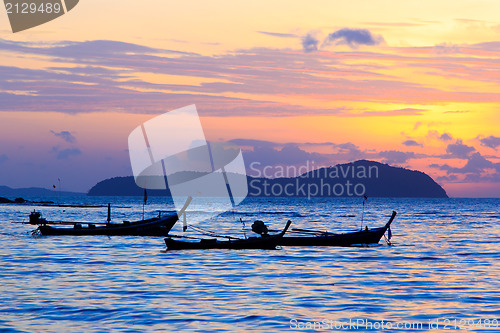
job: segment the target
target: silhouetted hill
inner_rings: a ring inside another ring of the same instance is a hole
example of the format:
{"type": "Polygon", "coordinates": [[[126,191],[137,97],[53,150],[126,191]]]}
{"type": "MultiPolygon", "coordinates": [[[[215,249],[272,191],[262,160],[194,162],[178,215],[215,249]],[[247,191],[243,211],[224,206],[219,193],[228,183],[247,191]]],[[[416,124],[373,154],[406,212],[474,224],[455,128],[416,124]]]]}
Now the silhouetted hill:
{"type": "MultiPolygon", "coordinates": [[[[127,177],[116,177],[102,181],[100,182],[90,189],[87,195],[90,196],[142,196],[145,190],[137,186],[132,175],[127,177]]],[[[148,190],[147,192],[148,196],[170,196],[170,192],[165,190],[148,190]]]]}
{"type": "Polygon", "coordinates": [[[14,203],[15,202],[11,200],[6,198],[0,197],[0,204],[7,203],[12,204],[10,203],[14,203]]]}
{"type": "Polygon", "coordinates": [[[297,177],[289,178],[277,178],[273,179],[257,178],[249,179],[249,196],[298,196],[302,197],[359,196],[366,194],[372,197],[427,197],[444,198],[448,197],[444,189],[429,176],[422,172],[398,167],[394,167],[374,161],[362,160],[354,162],[323,168],[305,173],[297,177]]]}
{"type": "Polygon", "coordinates": [[[22,197],[26,196],[41,197],[69,196],[74,196],[85,195],[85,193],[74,192],[64,191],[51,190],[43,188],[36,187],[26,188],[11,188],[7,186],[0,186],[0,196],[7,197],[22,197]]]}
{"type": "MultiPolygon", "coordinates": [[[[444,198],[448,197],[444,189],[425,173],[398,167],[394,167],[374,161],[362,160],[320,169],[308,172],[298,176],[269,179],[261,177],[248,177],[249,192],[248,196],[281,197],[312,197],[361,196],[365,194],[371,197],[423,197],[444,198]]],[[[143,189],[136,185],[132,176],[128,177],[118,177],[101,181],[87,193],[91,196],[143,196],[143,189]]],[[[170,195],[169,191],[148,190],[148,196],[161,196],[170,195]]]]}

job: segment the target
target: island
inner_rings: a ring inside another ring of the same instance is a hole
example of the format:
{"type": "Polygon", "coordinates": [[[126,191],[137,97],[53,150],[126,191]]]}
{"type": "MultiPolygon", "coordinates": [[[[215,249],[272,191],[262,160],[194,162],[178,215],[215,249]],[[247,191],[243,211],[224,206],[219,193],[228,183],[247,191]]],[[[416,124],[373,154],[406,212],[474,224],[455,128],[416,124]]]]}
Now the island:
{"type": "MultiPolygon", "coordinates": [[[[372,197],[448,198],[446,191],[429,176],[422,172],[399,167],[395,167],[374,161],[363,160],[314,170],[290,177],[287,173],[286,167],[282,167],[282,177],[271,178],[247,176],[249,197],[357,197],[366,195],[372,197]]],[[[92,196],[139,196],[143,195],[144,190],[136,185],[133,176],[127,177],[116,177],[102,181],[91,188],[87,195],[92,196]]],[[[166,190],[148,190],[148,196],[170,196],[170,191],[166,190]]],[[[274,173],[280,175],[279,171],[274,173]]]]}

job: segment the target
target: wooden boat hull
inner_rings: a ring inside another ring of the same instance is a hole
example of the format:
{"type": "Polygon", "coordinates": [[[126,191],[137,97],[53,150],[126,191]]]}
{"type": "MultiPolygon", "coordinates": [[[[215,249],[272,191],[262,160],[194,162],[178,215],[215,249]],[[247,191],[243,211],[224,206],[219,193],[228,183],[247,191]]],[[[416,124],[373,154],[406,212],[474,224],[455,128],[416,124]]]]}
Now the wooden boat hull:
{"type": "Polygon", "coordinates": [[[389,221],[384,227],[341,234],[323,234],[315,236],[293,236],[283,237],[278,241],[278,245],[287,246],[347,246],[371,244],[377,244],[389,228],[396,215],[394,211],[389,221]]]}
{"type": "Polygon", "coordinates": [[[162,217],[158,217],[141,221],[133,222],[125,222],[121,224],[109,224],[102,226],[87,226],[79,225],[69,228],[62,227],[58,228],[47,225],[40,225],[38,229],[42,235],[62,235],[81,236],[96,235],[119,236],[167,236],[169,232],[178,219],[178,214],[162,217]]]}
{"type": "Polygon", "coordinates": [[[270,236],[268,237],[252,237],[242,240],[229,240],[225,241],[214,239],[206,239],[195,242],[189,241],[182,241],[169,238],[165,238],[165,242],[168,250],[177,250],[200,249],[276,249],[278,238],[274,236],[270,236]]]}
{"type": "Polygon", "coordinates": [[[172,250],[188,250],[223,249],[230,249],[234,250],[241,249],[261,249],[270,250],[275,249],[278,243],[289,228],[291,221],[288,221],[284,229],[280,234],[260,237],[250,237],[247,239],[232,239],[228,240],[204,239],[196,242],[190,241],[184,241],[176,240],[170,237],[164,239],[167,247],[167,251],[172,250]]]}

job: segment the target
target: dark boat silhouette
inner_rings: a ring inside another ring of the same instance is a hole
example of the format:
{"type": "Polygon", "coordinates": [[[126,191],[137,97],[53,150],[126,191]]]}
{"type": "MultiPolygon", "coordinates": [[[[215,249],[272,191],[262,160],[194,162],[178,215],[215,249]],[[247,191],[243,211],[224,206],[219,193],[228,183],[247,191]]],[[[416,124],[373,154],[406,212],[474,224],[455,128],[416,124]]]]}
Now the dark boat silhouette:
{"type": "Polygon", "coordinates": [[[279,234],[273,235],[266,235],[259,237],[251,237],[244,239],[240,239],[231,237],[227,240],[209,239],[203,239],[195,242],[193,241],[183,241],[174,239],[171,237],[165,238],[165,242],[167,247],[167,251],[171,250],[216,249],[276,249],[276,247],[287,231],[292,221],[288,221],[284,229],[279,234]]]}
{"type": "Polygon", "coordinates": [[[66,235],[77,236],[96,235],[119,236],[167,236],[169,232],[178,220],[178,216],[176,212],[169,212],[163,215],[160,211],[158,217],[140,220],[134,222],[124,221],[121,223],[110,223],[109,210],[108,211],[108,222],[77,222],[55,221],[48,221],[42,217],[40,212],[33,211],[30,215],[29,224],[40,226],[33,232],[38,232],[43,235],[66,235]]]}
{"type": "MultiPolygon", "coordinates": [[[[292,229],[292,232],[309,234],[305,236],[284,236],[292,221],[288,221],[286,227],[278,234],[268,234],[267,228],[263,225],[262,221],[255,221],[261,223],[263,230],[254,229],[255,222],[252,226],[253,231],[261,234],[261,237],[251,237],[243,239],[225,236],[229,240],[220,240],[216,238],[206,239],[201,239],[197,241],[187,241],[174,239],[173,237],[186,238],[190,237],[170,235],[165,240],[167,250],[207,249],[274,249],[278,246],[351,246],[361,245],[377,244],[388,230],[390,232],[390,227],[397,214],[394,210],[389,220],[384,227],[370,229],[366,228],[362,230],[354,232],[338,234],[320,231],[301,229],[292,229]]],[[[389,235],[388,244],[391,236],[389,235]]]]}
{"type": "Polygon", "coordinates": [[[288,246],[348,246],[359,245],[376,244],[380,241],[384,234],[388,231],[397,213],[394,210],[389,220],[384,227],[370,229],[366,228],[362,230],[354,232],[337,234],[333,233],[319,231],[299,229],[292,229],[292,231],[311,234],[306,236],[288,236],[280,238],[277,245],[288,246]]]}

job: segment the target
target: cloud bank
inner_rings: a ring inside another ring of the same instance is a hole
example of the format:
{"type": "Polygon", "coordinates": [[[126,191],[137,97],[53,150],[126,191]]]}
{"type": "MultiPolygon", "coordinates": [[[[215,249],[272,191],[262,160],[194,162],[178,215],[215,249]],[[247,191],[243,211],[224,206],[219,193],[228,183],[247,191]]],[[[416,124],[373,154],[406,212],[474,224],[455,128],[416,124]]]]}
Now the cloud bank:
{"type": "MultiPolygon", "coordinates": [[[[500,102],[500,94],[468,89],[464,91],[444,89],[422,83],[411,82],[411,78],[400,78],[387,74],[387,70],[413,67],[417,70],[470,80],[500,84],[500,78],[490,70],[499,65],[493,56],[500,57],[500,51],[496,44],[479,44],[460,48],[461,53],[431,58],[429,48],[395,48],[393,54],[361,51],[342,52],[304,52],[300,50],[288,50],[257,48],[231,52],[214,56],[207,56],[113,41],[61,42],[52,44],[17,42],[0,40],[0,52],[15,56],[44,57],[47,65],[41,69],[0,66],[0,111],[52,111],[70,113],[111,111],[155,114],[186,105],[186,101],[197,104],[206,115],[230,116],[235,114],[271,116],[309,115],[369,116],[420,115],[426,113],[426,109],[408,108],[396,110],[352,112],[344,107],[332,108],[323,106],[333,100],[356,102],[407,104],[430,104],[470,102],[500,102]],[[294,96],[303,102],[298,103],[292,99],[276,99],[272,96],[294,96]],[[150,75],[169,78],[164,80],[149,80],[150,75]],[[482,51],[492,56],[488,58],[482,57],[482,51]],[[180,83],[171,77],[183,77],[180,83]],[[319,103],[307,103],[311,99],[319,103]]],[[[336,41],[349,41],[352,45],[377,42],[375,36],[361,32],[347,33],[343,28],[332,35],[336,41]]],[[[317,38],[310,34],[303,39],[303,49],[311,51],[318,48],[317,38]]]]}

